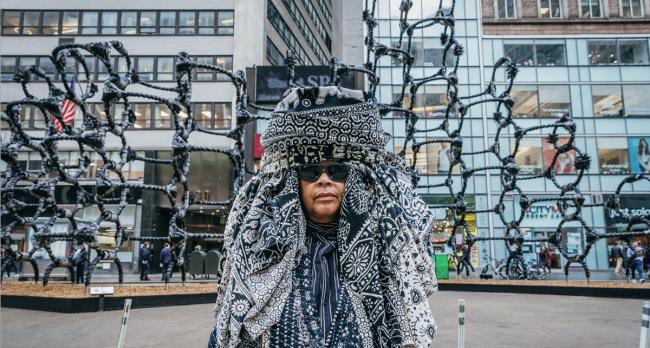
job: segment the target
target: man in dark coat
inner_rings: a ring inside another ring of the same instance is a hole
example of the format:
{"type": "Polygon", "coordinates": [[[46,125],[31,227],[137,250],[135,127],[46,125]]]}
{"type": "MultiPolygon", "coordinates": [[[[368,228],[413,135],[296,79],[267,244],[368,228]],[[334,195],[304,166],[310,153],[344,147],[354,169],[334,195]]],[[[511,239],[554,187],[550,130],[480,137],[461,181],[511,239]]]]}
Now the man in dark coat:
{"type": "Polygon", "coordinates": [[[145,242],[140,248],[139,253],[139,257],[140,281],[148,281],[150,280],[148,276],[150,268],[151,256],[151,251],[149,247],[149,243],[145,242]]]}
{"type": "MultiPolygon", "coordinates": [[[[160,259],[162,270],[162,276],[161,280],[163,281],[168,280],[167,277],[167,270],[169,266],[172,261],[172,250],[169,243],[167,242],[166,242],[163,249],[161,250],[160,259]]],[[[170,273],[169,278],[171,278],[171,270],[170,273]]]]}
{"type": "Polygon", "coordinates": [[[78,249],[75,253],[73,257],[73,262],[76,268],[76,283],[78,284],[84,282],[84,277],[85,273],[86,265],[89,259],[85,244],[81,244],[78,249]]]}

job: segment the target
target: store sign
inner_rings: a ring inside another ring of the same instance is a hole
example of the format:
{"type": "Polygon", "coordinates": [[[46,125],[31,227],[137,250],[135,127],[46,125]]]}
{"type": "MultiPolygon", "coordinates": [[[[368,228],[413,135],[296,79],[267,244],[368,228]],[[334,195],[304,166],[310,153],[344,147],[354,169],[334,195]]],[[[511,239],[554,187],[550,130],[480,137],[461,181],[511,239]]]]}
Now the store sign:
{"type": "MultiPolygon", "coordinates": [[[[562,213],[555,202],[538,202],[529,207],[524,213],[524,218],[521,224],[522,227],[542,227],[546,228],[551,227],[556,227],[563,218],[562,213]]],[[[514,199],[515,213],[517,218],[521,213],[521,208],[518,203],[520,198],[517,195],[514,199]]],[[[543,197],[531,197],[534,199],[543,197]]]]}
{"type": "MultiPolygon", "coordinates": [[[[621,209],[618,211],[604,207],[605,217],[605,222],[606,226],[614,226],[618,224],[626,224],[625,218],[632,218],[646,215],[650,215],[650,201],[646,195],[620,195],[620,199],[621,209]]],[[[611,199],[612,195],[604,195],[603,198],[604,202],[608,202],[611,199]]]]}
{"type": "MultiPolygon", "coordinates": [[[[288,81],[288,72],[286,66],[258,66],[256,69],[256,103],[275,103],[280,101],[284,92],[289,88],[288,81]]],[[[295,66],[295,76],[294,80],[297,84],[309,87],[328,86],[330,83],[331,70],[329,66],[295,66]]],[[[358,89],[355,82],[355,73],[349,73],[346,77],[342,79],[340,85],[345,88],[358,89]]]]}

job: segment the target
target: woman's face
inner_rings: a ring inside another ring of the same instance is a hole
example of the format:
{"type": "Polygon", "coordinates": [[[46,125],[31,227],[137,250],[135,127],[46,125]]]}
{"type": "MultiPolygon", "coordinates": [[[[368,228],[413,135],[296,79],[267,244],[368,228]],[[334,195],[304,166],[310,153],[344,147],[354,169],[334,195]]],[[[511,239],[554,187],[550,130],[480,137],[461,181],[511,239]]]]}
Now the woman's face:
{"type": "Polygon", "coordinates": [[[305,212],[306,218],[315,223],[330,223],[338,220],[340,208],[344,192],[345,186],[344,182],[332,181],[324,170],[316,181],[312,182],[304,180],[300,180],[300,194],[305,212]]]}

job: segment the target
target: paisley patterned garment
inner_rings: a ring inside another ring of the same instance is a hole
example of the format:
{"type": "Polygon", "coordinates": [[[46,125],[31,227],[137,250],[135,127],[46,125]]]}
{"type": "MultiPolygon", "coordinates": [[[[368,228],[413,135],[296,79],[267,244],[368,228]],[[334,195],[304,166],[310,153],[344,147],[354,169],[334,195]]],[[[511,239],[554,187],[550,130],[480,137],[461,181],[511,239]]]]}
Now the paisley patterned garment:
{"type": "Polygon", "coordinates": [[[375,347],[428,346],[438,331],[426,298],[436,289],[429,239],[433,221],[433,214],[413,189],[404,161],[383,149],[388,139],[383,131],[376,106],[362,92],[328,87],[322,88],[289,90],[275,112],[262,140],[266,148],[260,173],[249,181],[238,194],[229,216],[224,239],[225,263],[215,310],[215,323],[210,339],[209,347],[375,347]],[[337,289],[337,303],[330,329],[322,325],[322,301],[315,299],[314,264],[299,192],[299,181],[295,167],[302,163],[318,163],[325,159],[342,161],[349,165],[350,172],[346,180],[336,238],[336,259],[341,284],[337,289]]]}

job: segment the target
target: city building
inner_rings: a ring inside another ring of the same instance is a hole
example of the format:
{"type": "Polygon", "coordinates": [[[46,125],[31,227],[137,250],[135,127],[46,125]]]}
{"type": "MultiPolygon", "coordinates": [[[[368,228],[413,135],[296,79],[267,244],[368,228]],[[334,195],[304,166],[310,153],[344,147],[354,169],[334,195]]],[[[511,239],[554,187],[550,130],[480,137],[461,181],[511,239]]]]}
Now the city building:
{"type": "MultiPolygon", "coordinates": [[[[15,72],[23,66],[37,65],[55,79],[53,62],[48,57],[56,46],[67,43],[84,43],[115,40],[121,41],[133,59],[135,68],[141,79],[162,86],[175,86],[174,58],[181,51],[187,52],[199,62],[218,65],[230,71],[265,65],[281,65],[289,49],[298,55],[298,65],[328,65],[331,58],[348,56],[360,63],[362,59],[361,1],[316,0],[190,0],[181,2],[153,0],[130,1],[122,0],[101,2],[72,0],[48,1],[24,1],[8,0],[3,2],[1,17],[2,28],[0,101],[4,111],[5,103],[22,99],[24,95],[20,85],[11,81],[15,72]],[[357,34],[343,37],[343,24],[355,25],[352,17],[359,19],[357,34]]],[[[232,101],[234,97],[232,86],[224,75],[198,69],[193,77],[192,113],[202,127],[212,130],[226,130],[234,127],[232,101]]],[[[134,98],[136,119],[134,127],[125,133],[129,146],[142,156],[169,160],[174,129],[170,111],[151,100],[134,98]]],[[[128,205],[119,218],[130,236],[167,236],[171,209],[168,198],[158,192],[132,190],[128,205]]],[[[191,158],[190,189],[193,196],[202,200],[227,200],[231,194],[233,172],[228,156],[209,152],[193,152],[191,158]]],[[[227,211],[222,208],[192,206],[186,218],[187,230],[193,232],[222,233],[227,211]]],[[[135,161],[122,170],[128,181],[150,184],[168,184],[172,171],[170,166],[135,161]]],[[[37,108],[25,107],[22,111],[22,125],[31,136],[41,136],[48,122],[37,108]]],[[[190,143],[230,149],[232,141],[225,137],[193,132],[190,143]]],[[[60,160],[66,164],[78,163],[80,153],[74,142],[60,142],[60,160]]],[[[96,170],[104,163],[97,154],[92,153],[90,169],[81,179],[81,184],[91,190],[95,183],[96,170]]],[[[20,153],[20,164],[28,170],[40,171],[42,158],[38,153],[25,151],[20,153]]],[[[103,223],[100,227],[100,243],[103,249],[113,249],[114,223],[103,223]]],[[[57,200],[64,209],[74,203],[69,185],[61,183],[56,190],[57,200]]],[[[137,245],[127,243],[118,256],[124,264],[134,266],[137,258],[137,245]]],[[[99,85],[108,76],[102,64],[90,58],[86,60],[93,78],[99,85]]],[[[29,227],[14,234],[18,249],[28,250],[31,246],[30,234],[33,230],[29,227]]],[[[117,137],[108,137],[105,146],[112,159],[119,159],[118,151],[123,146],[117,137]]],[[[97,218],[99,211],[91,206],[78,214],[79,222],[89,222],[97,218]]],[[[44,81],[34,81],[29,85],[37,96],[46,97],[47,89],[44,81]]],[[[53,245],[54,254],[63,258],[69,251],[69,243],[58,242],[53,245]]],[[[90,102],[91,111],[105,117],[98,94],[90,102]]],[[[126,72],[125,60],[115,55],[112,67],[119,72],[126,72]]],[[[62,233],[71,228],[68,222],[60,218],[53,230],[62,233]]],[[[218,247],[219,240],[202,241],[204,249],[218,247]]],[[[83,74],[77,74],[78,88],[85,87],[83,74]]],[[[3,142],[8,140],[7,128],[3,121],[2,129],[3,142]]],[[[120,115],[123,106],[113,105],[112,112],[120,115]]],[[[47,253],[39,252],[36,256],[47,262],[47,253]]],[[[74,123],[81,122],[82,113],[77,111],[74,123]]],[[[114,266],[107,262],[102,268],[114,271],[114,266]]],[[[132,91],[146,91],[142,86],[135,86],[132,91]]]]}
{"type": "MultiPolygon", "coordinates": [[[[577,124],[576,145],[592,157],[591,166],[579,185],[588,202],[599,203],[607,201],[627,174],[649,172],[647,144],[650,139],[650,99],[645,96],[650,89],[650,67],[648,45],[650,37],[650,3],[646,0],[479,0],[455,1],[456,36],[465,48],[458,74],[462,96],[483,91],[489,80],[493,65],[501,56],[509,56],[520,66],[512,94],[516,101],[513,113],[521,127],[535,126],[567,114],[573,115],[577,124]]],[[[414,32],[414,78],[434,74],[441,62],[440,25],[414,32]]],[[[463,146],[470,151],[480,151],[493,143],[497,126],[491,118],[494,105],[483,107],[470,109],[463,134],[463,146]]],[[[497,171],[490,173],[478,172],[471,178],[465,199],[472,208],[487,209],[498,202],[502,187],[497,171]]],[[[529,238],[550,236],[562,219],[554,201],[538,204],[527,211],[522,227],[529,238]]],[[[539,137],[526,136],[516,159],[522,174],[541,173],[551,153],[543,132],[538,130],[539,137]]],[[[399,0],[379,0],[375,38],[382,44],[393,47],[399,36],[399,0]]],[[[419,152],[418,169],[427,174],[419,183],[424,185],[444,182],[447,172],[441,172],[444,150],[441,144],[429,144],[419,152]]],[[[387,103],[399,98],[402,81],[402,66],[386,58],[379,65],[380,84],[378,96],[381,102],[387,103]]],[[[622,203],[626,214],[648,213],[650,185],[647,181],[623,186],[622,203]]],[[[420,112],[427,127],[439,124],[436,120],[426,121],[432,109],[447,102],[444,85],[427,84],[418,97],[419,102],[414,109],[420,112]]],[[[599,231],[617,231],[625,227],[616,213],[602,207],[589,207],[581,211],[585,221],[599,231]]],[[[502,236],[506,228],[495,215],[469,214],[468,221],[477,234],[483,236],[502,236]]],[[[571,253],[581,252],[586,243],[584,230],[578,223],[569,223],[563,228],[562,237],[565,248],[571,253]]],[[[598,241],[586,259],[590,269],[609,269],[610,265],[608,252],[615,239],[598,241]]],[[[560,192],[547,180],[539,179],[521,183],[526,194],[535,198],[551,198],[560,192]]],[[[501,259],[507,256],[503,242],[480,244],[473,253],[473,263],[484,265],[486,254],[501,259]]],[[[403,119],[385,118],[384,125],[393,135],[391,147],[397,151],[402,149],[405,132],[403,119]]],[[[434,15],[439,1],[415,1],[408,18],[412,21],[434,15]]],[[[432,204],[447,204],[452,202],[446,187],[421,189],[426,200],[432,204]]],[[[558,180],[563,184],[575,180],[575,171],[571,164],[576,155],[570,152],[560,168],[556,168],[558,180]]],[[[507,194],[504,201],[508,220],[519,214],[519,196],[507,194]]],[[[514,137],[511,132],[500,137],[499,145],[503,149],[513,149],[514,137]]],[[[445,211],[437,211],[440,231],[449,232],[445,211]]],[[[538,243],[524,245],[525,257],[534,258],[538,243]]],[[[483,166],[486,159],[473,155],[467,164],[471,167],[483,166]]],[[[565,262],[556,251],[553,266],[560,267],[565,262]]],[[[497,88],[504,88],[505,75],[497,74],[497,88]]],[[[452,2],[443,0],[443,8],[452,2]]],[[[442,132],[432,136],[445,137],[442,132]]],[[[500,165],[492,160],[489,165],[500,165]]]]}

